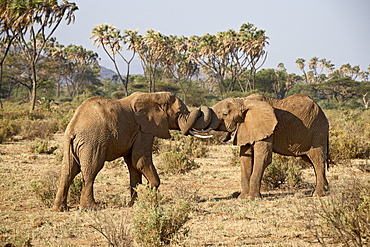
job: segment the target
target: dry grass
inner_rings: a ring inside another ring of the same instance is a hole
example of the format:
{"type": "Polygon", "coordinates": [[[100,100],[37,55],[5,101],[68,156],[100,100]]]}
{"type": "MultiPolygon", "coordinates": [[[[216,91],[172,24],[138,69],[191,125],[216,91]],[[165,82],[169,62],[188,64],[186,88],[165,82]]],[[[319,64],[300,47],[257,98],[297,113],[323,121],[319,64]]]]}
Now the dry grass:
{"type": "MultiPolygon", "coordinates": [[[[184,174],[168,175],[162,173],[160,192],[167,198],[187,198],[191,203],[191,210],[185,226],[189,231],[186,237],[178,240],[173,246],[321,246],[314,233],[307,226],[313,207],[321,205],[319,199],[310,197],[315,181],[313,168],[302,169],[302,177],[305,187],[261,191],[264,199],[253,201],[234,199],[236,192],[240,191],[240,167],[230,163],[233,153],[231,144],[225,145],[211,145],[208,158],[198,158],[194,161],[201,166],[184,174]]],[[[126,231],[122,224],[126,222],[117,220],[118,215],[127,215],[127,227],[132,225],[133,209],[126,206],[129,196],[128,169],[119,162],[108,165],[99,173],[95,185],[95,197],[103,209],[96,212],[86,212],[78,210],[77,205],[73,204],[70,212],[56,213],[51,211],[39,198],[32,185],[54,173],[59,173],[61,165],[56,154],[44,154],[32,153],[29,148],[35,141],[21,141],[0,144],[0,246],[10,243],[19,246],[107,246],[107,239],[91,226],[97,223],[104,226],[113,220],[118,223],[114,230],[126,231]]],[[[331,187],[330,195],[321,199],[327,202],[338,193],[338,189],[349,180],[356,178],[363,183],[369,183],[369,173],[359,169],[356,165],[348,163],[332,167],[327,176],[331,187]]],[[[55,153],[59,153],[62,141],[61,135],[56,135],[48,142],[49,146],[60,147],[55,153]]],[[[158,164],[160,158],[156,155],[153,161],[158,164]]]]}

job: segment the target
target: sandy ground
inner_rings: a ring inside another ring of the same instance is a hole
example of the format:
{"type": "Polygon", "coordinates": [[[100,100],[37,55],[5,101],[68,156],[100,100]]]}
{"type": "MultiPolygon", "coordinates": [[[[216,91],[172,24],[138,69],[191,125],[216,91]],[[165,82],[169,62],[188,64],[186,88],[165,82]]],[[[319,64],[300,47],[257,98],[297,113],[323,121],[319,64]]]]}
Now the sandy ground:
{"type": "MultiPolygon", "coordinates": [[[[189,234],[178,242],[177,246],[321,246],[307,227],[314,209],[320,206],[319,198],[310,197],[315,181],[313,169],[303,170],[303,187],[287,190],[263,190],[263,199],[252,201],[235,199],[233,195],[240,190],[240,167],[230,164],[232,153],[232,145],[225,145],[211,145],[209,157],[196,159],[200,167],[185,174],[172,176],[160,174],[161,180],[160,192],[165,196],[174,197],[181,193],[193,194],[194,198],[190,219],[185,225],[189,230],[189,234]]],[[[76,205],[72,205],[72,209],[68,212],[56,213],[42,203],[35,193],[33,184],[58,174],[61,168],[60,156],[62,147],[62,135],[58,134],[49,142],[49,146],[55,146],[59,149],[52,155],[32,153],[30,148],[34,141],[7,142],[0,145],[0,246],[10,243],[21,246],[109,246],[103,236],[90,226],[98,220],[116,214],[121,215],[123,221],[127,221],[128,227],[132,214],[132,208],[126,206],[129,196],[128,169],[118,161],[108,164],[99,174],[95,183],[95,199],[104,208],[95,212],[80,211],[76,205]]],[[[328,177],[331,188],[335,187],[354,177],[360,179],[369,180],[369,173],[362,172],[353,166],[339,165],[331,168],[328,177]]],[[[158,157],[154,157],[154,163],[160,162],[158,157]]],[[[321,200],[328,200],[329,195],[321,200]]]]}

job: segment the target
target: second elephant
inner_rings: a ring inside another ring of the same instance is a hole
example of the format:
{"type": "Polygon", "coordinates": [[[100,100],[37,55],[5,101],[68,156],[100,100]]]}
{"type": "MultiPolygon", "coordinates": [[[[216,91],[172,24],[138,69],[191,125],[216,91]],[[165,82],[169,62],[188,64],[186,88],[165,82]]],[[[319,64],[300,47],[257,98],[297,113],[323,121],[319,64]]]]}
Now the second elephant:
{"type": "Polygon", "coordinates": [[[297,94],[282,100],[278,100],[255,94],[245,98],[232,98],[226,99],[214,105],[205,115],[210,116],[211,120],[207,128],[206,132],[211,129],[230,132],[229,133],[236,131],[233,144],[240,146],[241,180],[241,185],[242,189],[239,198],[254,198],[261,197],[260,190],[262,177],[265,169],[272,162],[272,152],[289,156],[299,156],[308,161],[313,165],[316,176],[316,184],[314,195],[320,196],[324,196],[328,183],[326,177],[326,168],[328,160],[328,141],[329,123],[322,109],[311,99],[305,95],[297,94]]]}

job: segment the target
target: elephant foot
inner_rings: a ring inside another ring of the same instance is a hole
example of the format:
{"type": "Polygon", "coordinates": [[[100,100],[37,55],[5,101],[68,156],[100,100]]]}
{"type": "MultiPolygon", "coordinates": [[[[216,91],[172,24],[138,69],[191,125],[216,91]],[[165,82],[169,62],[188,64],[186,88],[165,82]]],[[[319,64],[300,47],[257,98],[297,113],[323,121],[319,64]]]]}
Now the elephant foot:
{"type": "Polygon", "coordinates": [[[246,193],[240,193],[238,197],[236,198],[241,199],[248,199],[248,194],[246,193]]]}
{"type": "Polygon", "coordinates": [[[69,207],[66,205],[55,205],[52,207],[52,211],[56,212],[60,212],[69,211],[69,207]]]}
{"type": "Polygon", "coordinates": [[[101,206],[94,202],[95,203],[81,204],[80,205],[80,210],[85,211],[97,211],[101,209],[101,206]]]}
{"type": "Polygon", "coordinates": [[[262,198],[261,194],[256,194],[258,195],[251,194],[241,193],[238,197],[238,199],[246,199],[251,200],[260,199],[262,198]]]}
{"type": "Polygon", "coordinates": [[[248,194],[247,199],[252,200],[262,199],[262,198],[261,194],[257,194],[259,195],[249,195],[248,194]]]}
{"type": "Polygon", "coordinates": [[[316,190],[314,191],[312,196],[315,197],[321,197],[325,196],[325,192],[323,190],[317,191],[319,190],[316,190]]]}

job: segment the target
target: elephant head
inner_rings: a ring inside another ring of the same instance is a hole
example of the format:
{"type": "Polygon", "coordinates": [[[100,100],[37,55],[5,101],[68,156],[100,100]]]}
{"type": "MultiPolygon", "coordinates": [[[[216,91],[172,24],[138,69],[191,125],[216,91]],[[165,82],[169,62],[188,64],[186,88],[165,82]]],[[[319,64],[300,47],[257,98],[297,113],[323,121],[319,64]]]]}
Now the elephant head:
{"type": "MultiPolygon", "coordinates": [[[[237,130],[234,140],[235,145],[241,145],[252,144],[257,141],[264,139],[272,134],[277,124],[277,120],[273,109],[267,102],[256,100],[250,100],[242,98],[228,98],[216,104],[212,107],[207,109],[205,115],[210,116],[209,123],[206,128],[199,129],[195,129],[196,132],[202,133],[210,131],[210,129],[221,131],[225,131],[230,133],[237,130]]],[[[204,123],[203,119],[198,119],[194,126],[196,128],[204,123]]]]}
{"type": "Polygon", "coordinates": [[[169,129],[177,129],[181,130],[183,134],[187,134],[198,118],[202,113],[197,109],[190,112],[189,111],[184,103],[172,93],[164,92],[160,93],[154,93],[150,94],[142,93],[135,93],[134,99],[131,102],[131,107],[135,114],[135,120],[140,126],[142,131],[146,133],[150,133],[155,136],[162,138],[170,138],[169,129]]]}

